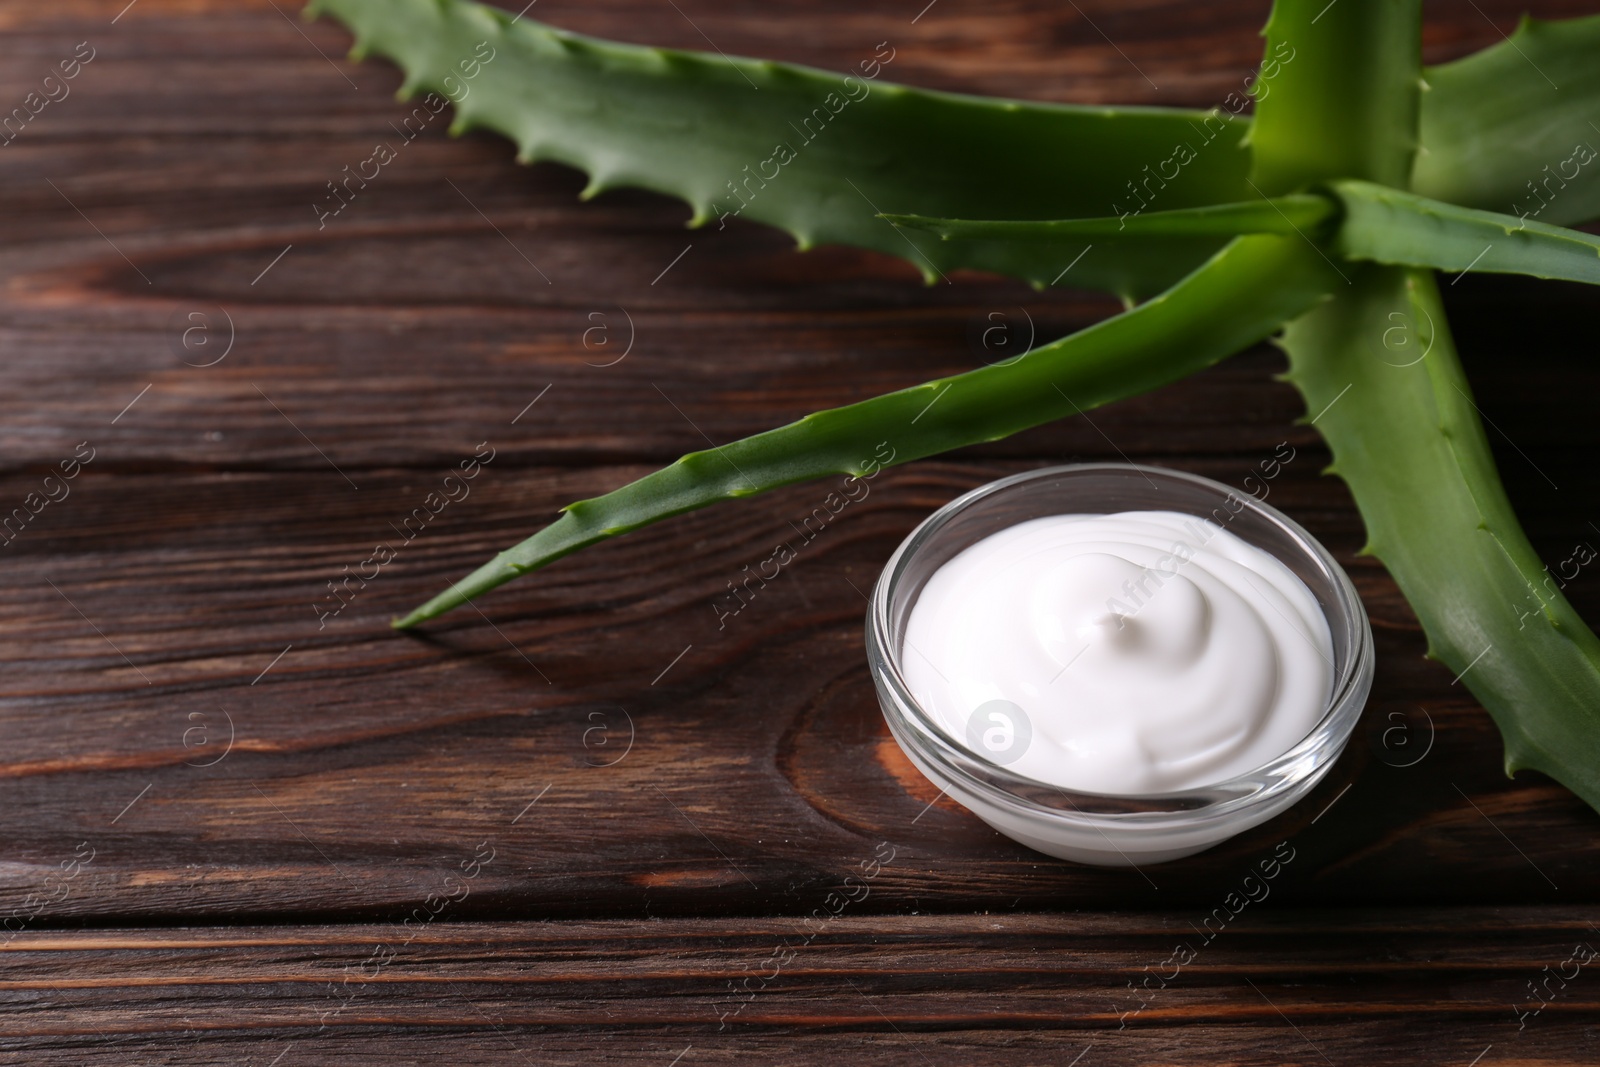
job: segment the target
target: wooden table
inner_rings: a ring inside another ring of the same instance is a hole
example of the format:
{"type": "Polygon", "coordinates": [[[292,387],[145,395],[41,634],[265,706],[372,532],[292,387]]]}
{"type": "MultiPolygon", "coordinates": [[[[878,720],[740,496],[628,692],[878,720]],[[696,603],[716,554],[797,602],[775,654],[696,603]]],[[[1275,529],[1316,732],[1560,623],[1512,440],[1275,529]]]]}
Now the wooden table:
{"type": "MultiPolygon", "coordinates": [[[[710,606],[825,490],[807,485],[684,517],[571,558],[411,637],[389,632],[387,619],[545,522],[559,504],[617,486],[680,453],[975,363],[974,326],[1025,310],[1046,338],[1109,314],[1109,300],[970,275],[926,289],[906,263],[832,247],[796,256],[783,236],[751,225],[686,233],[684,206],[638,192],[577,204],[578,174],[516,165],[502,139],[430,129],[322,230],[312,203],[401,116],[392,66],[342,60],[349,38],[333,23],[302,24],[286,0],[82,0],[40,4],[3,5],[0,96],[9,108],[85,41],[93,60],[0,154],[1,504],[21,504],[64,461],[94,457],[2,550],[0,738],[0,1062],[26,1064],[787,1063],[1007,1064],[1596,1062],[1600,977],[1563,963],[1600,939],[1600,821],[1580,801],[1537,775],[1505,780],[1493,723],[1425,650],[1415,620],[1378,564],[1359,556],[1360,524],[1265,348],[1150,396],[996,444],[893,470],[723,629],[710,606]],[[1297,451],[1270,497],[1331,545],[1369,606],[1381,658],[1367,719],[1332,776],[1292,812],[1206,855],[1141,871],[1073,867],[1020,849],[938,794],[899,754],[879,716],[862,651],[863,593],[894,546],[930,509],[986,479],[1048,463],[1127,456],[1238,482],[1283,440],[1297,451]],[[491,456],[470,489],[407,541],[403,521],[474,452],[491,456]],[[1236,916],[1222,904],[1282,842],[1295,858],[1236,916]],[[336,614],[329,584],[371,570],[377,544],[397,552],[336,614]]],[[[1014,0],[913,3],[542,0],[540,18],[611,37],[788,59],[837,68],[890,39],[901,81],[1037,98],[1210,106],[1239,84],[1255,63],[1264,4],[1014,0]]],[[[1593,291],[1469,277],[1445,290],[1510,489],[1545,559],[1598,542],[1593,291]]],[[[1427,58],[1438,61],[1498,41],[1519,5],[1481,0],[1430,8],[1427,58]]],[[[1600,619],[1600,578],[1585,570],[1568,588],[1581,610],[1600,619]]]]}

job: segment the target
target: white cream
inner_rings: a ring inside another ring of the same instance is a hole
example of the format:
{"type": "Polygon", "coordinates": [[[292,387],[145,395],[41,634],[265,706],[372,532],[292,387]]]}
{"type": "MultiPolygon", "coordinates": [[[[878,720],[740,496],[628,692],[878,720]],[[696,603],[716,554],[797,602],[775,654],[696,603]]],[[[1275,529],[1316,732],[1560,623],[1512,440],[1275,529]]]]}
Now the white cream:
{"type": "Polygon", "coordinates": [[[1327,619],[1307,587],[1282,562],[1212,522],[1179,512],[1146,511],[1099,515],[1058,515],[1021,522],[972,545],[939,568],[923,587],[907,619],[901,661],[905,681],[922,708],[954,738],[1025,777],[1076,790],[1115,794],[1166,792],[1211,784],[1254,770],[1299,743],[1325,714],[1332,684],[1333,650],[1327,619]]]}

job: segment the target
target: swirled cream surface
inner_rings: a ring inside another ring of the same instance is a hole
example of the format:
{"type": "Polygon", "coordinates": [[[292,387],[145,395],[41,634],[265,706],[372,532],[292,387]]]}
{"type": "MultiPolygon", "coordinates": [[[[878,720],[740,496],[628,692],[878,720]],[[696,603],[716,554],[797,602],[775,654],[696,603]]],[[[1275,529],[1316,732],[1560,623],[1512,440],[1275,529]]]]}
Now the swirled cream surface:
{"type": "Polygon", "coordinates": [[[1019,523],[970,546],[934,572],[906,619],[902,674],[920,705],[955,739],[997,763],[1035,780],[1083,791],[1122,794],[1174,791],[1214,783],[1255,769],[1301,742],[1326,712],[1333,672],[1333,648],[1326,618],[1308,588],[1278,559],[1206,519],[1167,510],[1049,516],[1019,523]]]}

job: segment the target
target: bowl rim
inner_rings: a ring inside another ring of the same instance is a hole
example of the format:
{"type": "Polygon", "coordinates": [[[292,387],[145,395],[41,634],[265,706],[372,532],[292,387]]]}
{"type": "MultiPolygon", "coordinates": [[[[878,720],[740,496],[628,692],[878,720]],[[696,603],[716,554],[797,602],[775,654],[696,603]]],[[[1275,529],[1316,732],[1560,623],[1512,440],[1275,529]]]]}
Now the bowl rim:
{"type": "Polygon", "coordinates": [[[1074,826],[1162,829],[1225,820],[1314,785],[1346,745],[1365,706],[1375,668],[1370,620],[1349,575],[1315,537],[1284,513],[1254,495],[1187,471],[1128,462],[1091,462],[1042,467],[1001,478],[965,492],[931,513],[901,542],[880,573],[870,598],[865,628],[868,657],[886,719],[897,742],[931,764],[955,786],[1014,811],[1074,826]],[[1336,639],[1342,630],[1348,650],[1342,665],[1336,665],[1330,696],[1321,718],[1295,746],[1250,771],[1199,787],[1155,793],[1102,793],[1067,788],[1020,775],[976,752],[948,734],[916,701],[903,678],[891,623],[894,596],[905,571],[927,542],[954,518],[1013,488],[1032,482],[1108,473],[1182,482],[1216,496],[1218,501],[1237,500],[1282,530],[1329,579],[1334,598],[1322,611],[1336,639]],[[1061,808],[1040,799],[1054,793],[1068,806],[1061,808]]]}

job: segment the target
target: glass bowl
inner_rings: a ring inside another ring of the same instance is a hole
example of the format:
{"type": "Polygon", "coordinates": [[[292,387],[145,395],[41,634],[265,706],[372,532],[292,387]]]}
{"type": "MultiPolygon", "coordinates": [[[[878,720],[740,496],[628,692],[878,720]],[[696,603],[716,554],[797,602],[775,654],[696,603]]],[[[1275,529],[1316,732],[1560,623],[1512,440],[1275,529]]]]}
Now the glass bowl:
{"type": "Polygon", "coordinates": [[[1367,701],[1374,669],[1371,626],[1351,581],[1325,548],[1299,525],[1255,497],[1198,475],[1142,465],[1098,463],[1045,468],[1001,479],[964,494],[936,511],[909,535],[887,563],[874,588],[866,625],[866,648],[882,710],[893,736],[914,765],[942,790],[1002,834],[1043,853],[1083,863],[1113,866],[1163,862],[1202,851],[1276,816],[1311,791],[1342,752],[1367,701]],[[902,673],[903,627],[922,589],[937,569],[972,544],[1018,522],[1049,515],[1111,513],[1132,510],[1168,510],[1207,518],[1283,562],[1309,589],[1327,619],[1335,655],[1330,698],[1321,719],[1294,747],[1252,771],[1205,786],[1168,793],[1134,795],[1078,792],[1018,775],[947,733],[913,698],[902,673]]]}

